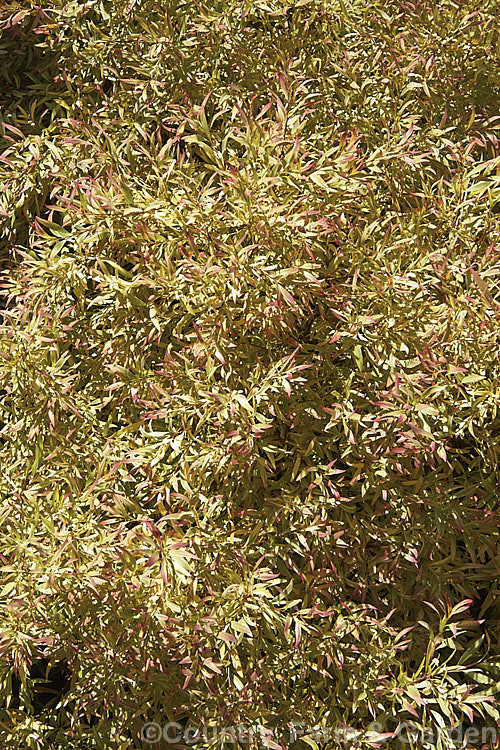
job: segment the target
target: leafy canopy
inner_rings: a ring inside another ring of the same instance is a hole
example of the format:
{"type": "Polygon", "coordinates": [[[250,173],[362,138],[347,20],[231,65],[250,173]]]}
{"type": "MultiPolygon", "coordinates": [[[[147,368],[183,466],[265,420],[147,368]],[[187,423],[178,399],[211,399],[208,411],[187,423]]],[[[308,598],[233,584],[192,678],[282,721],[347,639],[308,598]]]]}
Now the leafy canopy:
{"type": "MultiPolygon", "coordinates": [[[[381,746],[379,734],[362,734],[375,719],[390,747],[398,747],[397,730],[407,720],[426,731],[460,722],[493,727],[500,717],[497,698],[500,675],[498,454],[500,264],[499,49],[496,0],[268,0],[100,0],[35,3],[6,0],[0,13],[2,84],[0,99],[0,252],[3,310],[0,331],[0,615],[1,747],[43,750],[141,747],[140,730],[146,721],[275,727],[274,747],[287,747],[281,733],[289,722],[356,729],[364,746],[381,746]]],[[[316,740],[307,737],[296,744],[317,749],[316,740]]]]}

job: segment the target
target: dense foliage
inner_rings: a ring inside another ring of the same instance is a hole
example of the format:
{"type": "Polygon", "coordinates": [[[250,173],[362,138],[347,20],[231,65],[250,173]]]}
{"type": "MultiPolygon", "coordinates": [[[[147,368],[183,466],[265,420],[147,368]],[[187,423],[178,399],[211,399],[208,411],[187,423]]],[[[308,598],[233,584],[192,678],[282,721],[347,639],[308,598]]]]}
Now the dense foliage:
{"type": "MultiPolygon", "coordinates": [[[[362,746],[399,747],[398,728],[408,720],[429,731],[462,723],[493,727],[499,718],[500,644],[499,618],[500,270],[499,43],[496,0],[129,0],[49,1],[44,6],[7,0],[0,12],[2,87],[0,97],[0,242],[3,310],[0,331],[0,682],[0,744],[2,748],[140,748],[144,722],[275,728],[269,747],[287,747],[280,733],[290,722],[356,729],[362,746]]],[[[443,734],[418,746],[447,747],[452,740],[443,734]]],[[[318,748],[320,740],[305,736],[294,746],[318,748]]],[[[327,747],[345,747],[337,737],[327,747]]]]}

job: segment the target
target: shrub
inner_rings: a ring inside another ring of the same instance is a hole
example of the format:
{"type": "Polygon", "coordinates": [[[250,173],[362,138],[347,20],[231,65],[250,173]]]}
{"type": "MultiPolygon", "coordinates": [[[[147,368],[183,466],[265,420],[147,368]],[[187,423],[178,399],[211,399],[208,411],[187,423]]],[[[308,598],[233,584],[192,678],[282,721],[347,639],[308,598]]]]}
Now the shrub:
{"type": "MultiPolygon", "coordinates": [[[[286,748],[286,726],[350,728],[363,746],[400,746],[405,721],[423,733],[421,747],[452,747],[447,729],[464,721],[479,729],[497,724],[500,671],[498,532],[500,225],[497,2],[322,0],[130,0],[50,1],[45,7],[7,0],[0,16],[2,64],[0,198],[3,320],[0,330],[1,589],[0,736],[4,748],[135,748],[152,745],[144,723],[264,728],[268,746],[286,748]]],[[[327,747],[345,747],[345,737],[329,736],[327,747]]],[[[317,734],[296,739],[317,750],[317,734]]]]}

